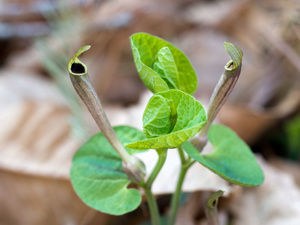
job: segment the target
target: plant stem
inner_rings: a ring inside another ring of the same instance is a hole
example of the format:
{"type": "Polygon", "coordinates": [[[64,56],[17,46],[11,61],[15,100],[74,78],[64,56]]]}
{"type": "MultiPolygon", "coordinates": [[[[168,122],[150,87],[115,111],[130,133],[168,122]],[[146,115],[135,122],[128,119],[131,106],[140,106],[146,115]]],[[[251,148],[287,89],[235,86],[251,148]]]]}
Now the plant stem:
{"type": "MultiPolygon", "coordinates": [[[[232,44],[224,42],[224,46],[226,50],[232,59],[226,64],[224,73],[222,75],[210,99],[210,101],[207,116],[207,121],[203,128],[201,129],[200,133],[191,140],[191,143],[201,152],[203,148],[207,142],[207,133],[211,124],[232,91],[239,77],[241,69],[242,63],[242,58],[243,54],[241,50],[232,44]]],[[[171,203],[171,212],[169,221],[167,225],[173,225],[175,222],[176,216],[178,209],[179,203],[179,199],[183,183],[186,173],[189,168],[195,161],[188,158],[187,162],[183,151],[180,145],[178,149],[181,160],[181,168],[175,192],[173,195],[171,203]]]]}
{"type": "Polygon", "coordinates": [[[181,162],[183,165],[186,161],[186,160],[183,149],[182,150],[182,146],[180,146],[178,147],[178,151],[181,161],[181,162]]]}
{"type": "Polygon", "coordinates": [[[151,190],[151,188],[143,187],[144,190],[146,195],[149,208],[150,212],[152,225],[160,225],[160,217],[158,208],[156,200],[151,190]]]}
{"type": "Polygon", "coordinates": [[[167,156],[167,150],[169,149],[158,149],[157,148],[158,160],[147,181],[145,185],[143,186],[142,186],[144,190],[147,197],[148,204],[149,206],[152,224],[153,225],[160,225],[160,217],[156,200],[151,190],[152,185],[163,166],[166,160],[167,156]]]}
{"type": "Polygon", "coordinates": [[[157,176],[162,168],[166,160],[167,156],[167,149],[159,149],[157,150],[156,150],[158,154],[158,160],[148,179],[146,183],[146,187],[150,189],[157,176]]]}
{"type": "MultiPolygon", "coordinates": [[[[186,174],[191,165],[196,161],[192,160],[184,163],[182,163],[180,172],[177,183],[176,189],[172,197],[171,204],[171,211],[168,223],[168,225],[172,225],[175,223],[177,211],[178,211],[179,204],[179,200],[181,193],[182,187],[184,180],[186,174]]],[[[178,150],[180,151],[179,148],[178,150]]],[[[182,152],[182,149],[181,150],[182,152]]]]}

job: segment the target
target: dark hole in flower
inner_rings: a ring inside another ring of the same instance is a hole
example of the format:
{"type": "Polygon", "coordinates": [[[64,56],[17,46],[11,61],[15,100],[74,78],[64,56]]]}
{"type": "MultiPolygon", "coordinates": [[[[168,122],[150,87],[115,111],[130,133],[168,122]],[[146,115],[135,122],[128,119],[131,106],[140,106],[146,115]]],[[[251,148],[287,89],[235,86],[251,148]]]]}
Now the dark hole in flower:
{"type": "Polygon", "coordinates": [[[218,202],[216,201],[218,200],[215,200],[213,201],[211,206],[214,208],[216,207],[218,202]]]}
{"type": "Polygon", "coordinates": [[[234,63],[232,62],[228,65],[228,68],[231,68],[229,69],[233,68],[234,63]]]}
{"type": "Polygon", "coordinates": [[[85,73],[85,69],[83,65],[79,63],[73,63],[71,67],[71,71],[74,73],[81,74],[81,73],[85,73]]]}

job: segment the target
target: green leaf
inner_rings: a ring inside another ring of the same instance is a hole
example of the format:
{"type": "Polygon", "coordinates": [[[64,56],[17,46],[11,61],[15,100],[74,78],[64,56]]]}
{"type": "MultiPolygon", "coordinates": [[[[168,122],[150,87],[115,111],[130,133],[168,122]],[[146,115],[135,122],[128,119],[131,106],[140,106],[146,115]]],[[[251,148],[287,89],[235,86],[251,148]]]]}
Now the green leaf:
{"type": "Polygon", "coordinates": [[[168,42],[154,36],[144,33],[138,33],[130,36],[130,41],[137,70],[143,82],[154,94],[162,91],[166,91],[170,89],[178,89],[189,94],[193,94],[197,87],[197,76],[189,60],[182,51],[181,51],[168,42]]]}
{"type": "Polygon", "coordinates": [[[156,58],[153,67],[154,71],[158,73],[163,80],[166,81],[170,89],[179,89],[180,86],[179,83],[178,73],[175,61],[171,51],[168,47],[164,47],[159,50],[159,51],[156,56],[156,58]]]}
{"type": "Polygon", "coordinates": [[[128,144],[127,147],[134,149],[145,149],[176,148],[199,132],[206,122],[206,113],[204,108],[201,103],[197,101],[190,95],[178,90],[168,90],[170,91],[161,92],[156,94],[150,99],[143,116],[144,132],[147,135],[148,139],[128,144]],[[176,122],[174,126],[174,118],[176,122]]]}
{"type": "Polygon", "coordinates": [[[149,90],[155,93],[168,90],[169,89],[167,83],[154,71],[149,67],[142,63],[139,53],[137,48],[132,44],[131,46],[132,48],[134,60],[137,70],[140,76],[140,77],[149,90]]]}
{"type": "MultiPolygon", "coordinates": [[[[89,140],[78,150],[73,158],[73,164],[71,170],[71,179],[73,187],[80,198],[89,206],[102,212],[114,215],[121,215],[134,210],[138,207],[141,201],[141,196],[139,190],[132,188],[126,188],[131,181],[128,178],[123,169],[121,159],[103,135],[102,133],[98,133],[89,140]]],[[[122,142],[121,143],[146,139],[143,133],[135,128],[123,126],[113,128],[122,142]]],[[[129,150],[130,154],[134,152],[134,150],[129,150]]]]}
{"type": "Polygon", "coordinates": [[[144,113],[143,118],[143,124],[144,132],[147,137],[155,137],[163,135],[168,133],[171,132],[172,124],[170,119],[171,115],[171,105],[170,100],[169,100],[165,98],[160,95],[154,95],[149,102],[144,113]]]}
{"type": "Polygon", "coordinates": [[[255,158],[255,157],[251,150],[246,143],[237,136],[233,131],[226,127],[221,125],[212,125],[209,130],[208,135],[208,141],[214,146],[214,151],[211,153],[203,155],[200,155],[199,151],[189,142],[184,143],[183,147],[189,156],[201,163],[201,164],[231,183],[239,185],[248,187],[255,186],[262,184],[264,177],[263,173],[255,158]]]}
{"type": "MultiPolygon", "coordinates": [[[[121,140],[123,144],[126,143],[135,141],[139,141],[147,139],[144,133],[137,129],[129,126],[118,126],[113,128],[116,130],[116,133],[120,140],[121,140]]],[[[139,150],[132,149],[127,147],[125,147],[128,153],[131,155],[138,153],[144,152],[150,150],[148,149],[144,149],[143,151],[139,150]]]]}

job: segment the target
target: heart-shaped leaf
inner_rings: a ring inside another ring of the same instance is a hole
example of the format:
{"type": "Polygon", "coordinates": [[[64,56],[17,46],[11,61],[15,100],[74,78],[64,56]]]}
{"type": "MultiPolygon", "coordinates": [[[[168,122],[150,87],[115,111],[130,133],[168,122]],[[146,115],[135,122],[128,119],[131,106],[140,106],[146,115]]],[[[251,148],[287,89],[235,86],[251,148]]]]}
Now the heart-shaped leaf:
{"type": "Polygon", "coordinates": [[[189,156],[201,163],[201,164],[228,181],[234,184],[251,187],[252,186],[257,186],[263,183],[264,177],[263,173],[255,158],[255,157],[251,150],[246,143],[237,136],[233,131],[226,127],[221,125],[211,125],[208,134],[208,141],[214,146],[214,151],[208,154],[200,155],[198,150],[189,142],[184,143],[183,147],[189,156]]]}
{"type": "MultiPolygon", "coordinates": [[[[78,150],[73,158],[73,164],[71,170],[71,178],[72,184],[76,192],[83,201],[89,206],[102,212],[114,215],[121,215],[134,210],[138,207],[141,201],[141,196],[139,190],[132,188],[126,188],[131,181],[128,178],[123,169],[121,159],[103,135],[102,133],[98,133],[89,140],[78,150]]],[[[140,131],[134,128],[125,126],[114,127],[114,129],[117,135],[120,139],[122,143],[127,142],[141,140],[145,139],[145,135],[140,131]]],[[[128,149],[129,153],[134,153],[135,150],[128,149]]]]}
{"type": "Polygon", "coordinates": [[[144,132],[147,135],[148,139],[128,144],[127,147],[134,149],[145,149],[176,148],[199,132],[206,122],[206,113],[204,108],[201,103],[197,101],[190,95],[178,90],[168,90],[170,91],[161,92],[156,94],[150,99],[143,116],[144,132]]]}
{"type": "Polygon", "coordinates": [[[135,63],[137,70],[143,82],[154,94],[162,91],[166,91],[170,89],[179,89],[189,94],[193,94],[197,87],[197,76],[189,60],[182,51],[181,51],[168,42],[154,36],[144,33],[138,33],[131,36],[130,39],[132,49],[135,63]]]}

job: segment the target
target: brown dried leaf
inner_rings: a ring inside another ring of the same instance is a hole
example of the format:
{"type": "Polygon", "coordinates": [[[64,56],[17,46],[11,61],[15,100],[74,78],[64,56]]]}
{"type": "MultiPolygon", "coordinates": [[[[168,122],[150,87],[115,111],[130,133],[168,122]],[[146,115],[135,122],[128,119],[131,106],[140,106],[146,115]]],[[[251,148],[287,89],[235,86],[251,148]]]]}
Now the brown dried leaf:
{"type": "Polygon", "coordinates": [[[274,225],[280,225],[285,224],[294,225],[298,225],[300,220],[300,190],[296,185],[292,176],[275,168],[260,160],[260,163],[265,174],[265,181],[260,187],[248,189],[244,189],[240,198],[233,202],[230,211],[234,216],[233,225],[251,225],[255,224],[274,225]]]}

